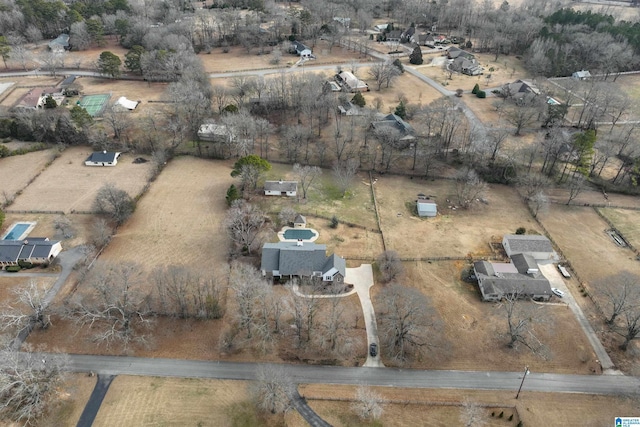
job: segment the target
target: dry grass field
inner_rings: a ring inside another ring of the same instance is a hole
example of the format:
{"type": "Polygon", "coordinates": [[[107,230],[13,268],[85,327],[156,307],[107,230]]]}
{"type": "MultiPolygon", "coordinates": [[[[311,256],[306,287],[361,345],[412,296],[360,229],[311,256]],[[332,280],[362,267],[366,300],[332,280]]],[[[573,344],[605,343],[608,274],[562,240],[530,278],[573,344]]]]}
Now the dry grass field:
{"type": "MultiPolygon", "coordinates": [[[[461,407],[456,405],[467,399],[472,402],[487,406],[486,415],[487,427],[516,426],[518,417],[527,426],[586,426],[591,427],[613,425],[612,420],[621,414],[637,414],[637,403],[630,398],[597,396],[574,394],[563,394],[526,392],[526,388],[518,400],[514,399],[514,393],[499,391],[470,391],[386,388],[382,387],[373,387],[386,401],[397,402],[409,399],[417,404],[385,403],[380,425],[395,426],[426,425],[440,427],[455,425],[463,425],[460,419],[461,407]],[[508,422],[508,415],[515,412],[513,421],[508,422]],[[501,420],[498,416],[500,411],[504,411],[504,416],[501,420]],[[496,417],[491,417],[491,412],[495,412],[496,417]]],[[[322,417],[336,427],[366,425],[356,418],[349,406],[350,402],[334,402],[323,399],[354,399],[356,387],[327,385],[302,385],[299,392],[305,396],[311,407],[322,417]]],[[[287,427],[302,427],[307,425],[295,412],[287,417],[287,427]]]]}
{"type": "MultiPolygon", "coordinates": [[[[16,307],[15,301],[16,303],[15,291],[27,285],[32,281],[35,281],[42,290],[47,290],[52,286],[55,281],[55,277],[24,277],[19,274],[9,276],[3,275],[0,279],[0,304],[6,303],[16,307]]],[[[32,270],[36,272],[42,272],[39,270],[32,270]]]]}
{"type": "Polygon", "coordinates": [[[367,69],[360,69],[357,76],[362,79],[369,85],[370,91],[363,93],[367,106],[375,106],[377,97],[381,102],[380,112],[385,114],[393,112],[401,99],[405,99],[405,103],[417,106],[422,106],[427,105],[442,96],[439,92],[429,85],[421,81],[416,77],[406,72],[393,81],[391,87],[387,88],[383,85],[380,91],[377,90],[377,85],[373,79],[369,76],[367,69]]]}
{"type": "Polygon", "coordinates": [[[23,190],[40,172],[44,170],[47,164],[54,158],[56,149],[50,149],[17,156],[13,156],[0,159],[0,204],[6,202],[6,198],[13,199],[17,193],[23,190]]]}
{"type": "MultiPolygon", "coordinates": [[[[482,302],[476,283],[466,283],[461,280],[462,270],[469,265],[462,261],[452,262],[405,262],[405,281],[408,286],[418,289],[429,298],[444,323],[444,333],[451,348],[444,354],[434,351],[428,352],[425,360],[416,362],[415,367],[431,369],[480,370],[496,370],[517,371],[527,364],[533,371],[546,372],[590,374],[596,365],[588,342],[572,313],[565,304],[532,304],[542,321],[534,325],[536,336],[549,348],[550,356],[546,360],[523,346],[516,350],[506,347],[503,335],[507,326],[503,308],[498,304],[482,302]],[[553,328],[554,324],[561,324],[563,328],[553,328]]],[[[377,286],[372,290],[375,294],[380,290],[377,286]]]]}
{"type": "Polygon", "coordinates": [[[19,210],[60,211],[67,213],[74,211],[90,211],[98,190],[106,183],[112,183],[117,187],[128,192],[133,197],[137,196],[145,185],[150,168],[150,164],[132,164],[134,155],[124,154],[120,157],[117,167],[89,167],[84,165],[85,159],[91,154],[92,150],[86,147],[72,147],[65,150],[44,172],[17,197],[10,209],[19,210]]]}
{"type": "Polygon", "coordinates": [[[58,399],[47,414],[39,421],[37,425],[43,427],[75,427],[81,415],[95,385],[97,377],[91,377],[86,374],[67,374],[63,384],[59,391],[58,399]]]}
{"type": "Polygon", "coordinates": [[[489,244],[492,237],[515,232],[518,227],[522,227],[539,232],[537,225],[514,189],[506,186],[491,185],[486,195],[488,204],[478,204],[470,210],[454,209],[448,208],[455,205],[455,193],[454,182],[450,180],[421,180],[395,176],[382,176],[374,185],[378,202],[382,227],[388,249],[397,251],[401,257],[437,257],[450,256],[459,257],[471,254],[475,256],[490,256],[489,244]],[[433,196],[440,212],[436,218],[420,218],[413,215],[409,208],[414,209],[418,192],[433,196]]]}
{"type": "Polygon", "coordinates": [[[150,270],[157,266],[172,264],[187,265],[196,267],[219,266],[225,263],[228,255],[228,241],[221,228],[221,223],[227,207],[224,199],[227,189],[235,180],[230,177],[231,163],[210,161],[189,157],[179,157],[169,163],[139,203],[134,214],[125,225],[120,228],[101,257],[105,261],[131,261],[143,263],[146,268],[150,270]]]}
{"type": "Polygon", "coordinates": [[[593,282],[603,279],[613,272],[625,270],[640,274],[640,263],[635,259],[635,255],[630,249],[620,247],[604,231],[610,227],[592,208],[557,205],[551,205],[548,213],[541,216],[541,222],[545,226],[567,258],[571,261],[572,267],[576,269],[582,280],[588,282],[593,282]]]}
{"type": "Polygon", "coordinates": [[[607,219],[613,223],[618,231],[620,231],[627,242],[628,242],[636,248],[640,247],[640,211],[623,209],[601,208],[599,210],[607,219]]]}
{"type": "MultiPolygon", "coordinates": [[[[626,195],[622,194],[608,193],[608,199],[605,199],[601,191],[589,190],[585,190],[578,195],[575,199],[571,201],[571,205],[576,206],[584,206],[585,204],[605,206],[604,205],[616,207],[640,208],[640,199],[636,196],[626,195]]],[[[549,200],[559,204],[566,204],[569,195],[568,190],[561,188],[553,188],[548,190],[549,200]]]]}
{"type": "Polygon", "coordinates": [[[135,377],[119,376],[113,382],[103,402],[93,425],[97,427],[134,426],[204,426],[221,427],[233,425],[233,407],[242,403],[248,399],[247,383],[237,381],[157,378],[153,377],[135,377]]]}

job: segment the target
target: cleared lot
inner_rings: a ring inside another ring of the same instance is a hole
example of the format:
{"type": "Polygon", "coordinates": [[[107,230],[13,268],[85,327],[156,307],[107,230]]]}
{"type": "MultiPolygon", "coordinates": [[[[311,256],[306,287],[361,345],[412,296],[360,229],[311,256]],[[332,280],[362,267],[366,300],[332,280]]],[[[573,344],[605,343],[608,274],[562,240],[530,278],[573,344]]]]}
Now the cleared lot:
{"type": "Polygon", "coordinates": [[[455,193],[454,182],[450,180],[411,180],[405,177],[385,176],[379,178],[374,186],[378,202],[383,232],[388,249],[397,251],[401,257],[417,258],[450,256],[461,257],[471,254],[475,256],[483,256],[491,254],[489,243],[493,235],[501,239],[504,234],[514,233],[518,227],[524,227],[528,230],[540,231],[514,189],[505,186],[491,185],[486,196],[487,204],[478,204],[476,208],[469,210],[453,209],[448,206],[455,206],[455,193]],[[415,209],[415,202],[418,193],[434,196],[434,200],[438,205],[438,216],[434,218],[420,218],[413,215],[411,209],[415,209]]]}
{"type": "Polygon", "coordinates": [[[133,197],[137,196],[145,185],[150,168],[150,164],[132,164],[133,155],[123,154],[115,167],[89,167],[84,165],[85,159],[91,154],[92,150],[86,147],[72,147],[67,149],[31,184],[16,199],[10,209],[17,210],[59,211],[67,213],[74,211],[90,211],[98,190],[106,183],[112,183],[117,187],[128,192],[133,197]]]}

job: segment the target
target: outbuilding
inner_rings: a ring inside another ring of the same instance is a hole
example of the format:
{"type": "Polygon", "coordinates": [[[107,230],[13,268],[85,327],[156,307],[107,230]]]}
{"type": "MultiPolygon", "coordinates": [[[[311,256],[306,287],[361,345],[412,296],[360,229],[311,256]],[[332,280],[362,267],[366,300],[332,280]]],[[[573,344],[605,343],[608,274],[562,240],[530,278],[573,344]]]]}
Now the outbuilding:
{"type": "Polygon", "coordinates": [[[85,166],[114,166],[116,165],[121,154],[120,152],[99,151],[91,154],[85,161],[85,166]]]}

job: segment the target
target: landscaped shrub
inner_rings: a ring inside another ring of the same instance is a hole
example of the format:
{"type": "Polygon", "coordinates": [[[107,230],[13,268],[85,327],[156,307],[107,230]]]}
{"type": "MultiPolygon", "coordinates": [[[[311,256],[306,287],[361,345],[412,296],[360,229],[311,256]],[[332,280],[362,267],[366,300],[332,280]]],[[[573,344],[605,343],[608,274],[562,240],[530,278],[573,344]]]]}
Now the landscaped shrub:
{"type": "Polygon", "coordinates": [[[476,85],[474,86],[471,93],[473,94],[477,94],[480,90],[480,88],[478,84],[474,84],[476,85]]]}
{"type": "Polygon", "coordinates": [[[517,235],[524,235],[526,232],[526,228],[524,227],[518,227],[515,233],[517,235]]]}
{"type": "Polygon", "coordinates": [[[503,418],[504,414],[504,411],[501,411],[498,417],[501,418],[503,418]]]}
{"type": "Polygon", "coordinates": [[[512,421],[513,419],[513,414],[512,414],[508,417],[508,421],[512,421]]]}
{"type": "Polygon", "coordinates": [[[481,90],[482,91],[478,91],[476,94],[477,97],[482,99],[486,98],[486,92],[481,90]]]}
{"type": "Polygon", "coordinates": [[[17,265],[15,266],[9,266],[4,269],[8,272],[19,272],[21,269],[21,267],[17,265]]]}
{"type": "Polygon", "coordinates": [[[337,228],[339,224],[339,220],[338,220],[337,216],[333,215],[331,219],[330,226],[331,228],[335,229],[337,228]]]}
{"type": "Polygon", "coordinates": [[[26,269],[30,269],[34,267],[34,266],[31,262],[19,260],[18,262],[18,266],[21,268],[26,269]]]}

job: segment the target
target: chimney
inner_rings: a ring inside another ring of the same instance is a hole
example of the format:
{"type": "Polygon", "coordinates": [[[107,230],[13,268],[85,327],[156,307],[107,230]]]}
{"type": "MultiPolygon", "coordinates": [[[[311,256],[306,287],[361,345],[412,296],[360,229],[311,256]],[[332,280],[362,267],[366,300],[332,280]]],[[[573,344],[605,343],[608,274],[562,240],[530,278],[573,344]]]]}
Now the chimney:
{"type": "Polygon", "coordinates": [[[299,247],[303,246],[303,241],[302,239],[298,239],[296,245],[297,246],[301,246],[299,247]]]}
{"type": "Polygon", "coordinates": [[[279,181],[279,184],[283,184],[283,180],[281,178],[279,181]]]}
{"type": "Polygon", "coordinates": [[[103,150],[103,154],[106,154],[108,152],[105,150],[103,150]]]}

